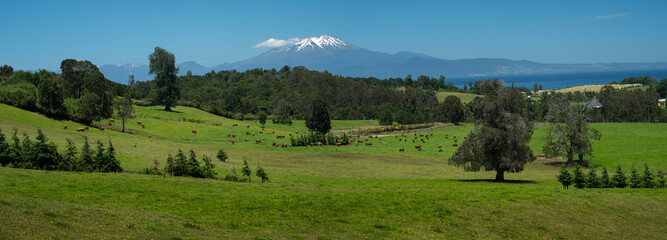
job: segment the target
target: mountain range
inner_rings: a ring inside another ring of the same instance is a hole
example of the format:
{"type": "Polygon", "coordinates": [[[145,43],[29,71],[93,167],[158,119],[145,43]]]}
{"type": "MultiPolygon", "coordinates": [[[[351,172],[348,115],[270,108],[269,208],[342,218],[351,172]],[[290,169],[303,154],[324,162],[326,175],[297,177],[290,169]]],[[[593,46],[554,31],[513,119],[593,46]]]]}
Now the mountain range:
{"type": "MultiPolygon", "coordinates": [[[[497,58],[483,58],[450,60],[437,58],[418,53],[406,52],[400,52],[393,54],[372,51],[353,45],[333,36],[327,35],[305,38],[294,43],[272,49],[257,56],[237,62],[221,64],[211,68],[203,66],[193,61],[177,64],[180,70],[178,75],[185,75],[189,70],[194,75],[202,75],[208,72],[234,69],[240,71],[257,68],[270,69],[274,68],[278,69],[286,65],[291,67],[298,66],[304,66],[309,69],[329,72],[336,75],[355,77],[371,77],[384,78],[425,75],[435,77],[443,75],[449,78],[455,78],[512,75],[544,74],[633,70],[667,69],[667,63],[662,62],[652,63],[608,63],[586,64],[555,64],[497,58]]],[[[149,69],[148,64],[119,64],[99,66],[100,71],[110,80],[121,83],[127,83],[129,74],[134,74],[137,81],[146,81],[154,78],[148,75],[149,69]]]]}

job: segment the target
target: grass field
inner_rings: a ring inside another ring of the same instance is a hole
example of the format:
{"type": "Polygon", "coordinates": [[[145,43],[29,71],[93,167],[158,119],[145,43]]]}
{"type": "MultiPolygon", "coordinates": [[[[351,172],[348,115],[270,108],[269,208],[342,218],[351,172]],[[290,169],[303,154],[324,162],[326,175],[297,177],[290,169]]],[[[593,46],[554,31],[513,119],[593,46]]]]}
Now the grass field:
{"type": "Polygon", "coordinates": [[[566,88],[558,89],[541,90],[537,92],[541,94],[541,93],[547,91],[553,91],[561,93],[576,92],[600,92],[603,87],[608,85],[613,87],[616,89],[637,88],[642,87],[642,85],[640,84],[608,84],[606,85],[592,85],[578,86],[566,88]]]}
{"type": "MultiPolygon", "coordinates": [[[[165,112],[156,107],[135,107],[138,117],[127,126],[137,130],[136,135],[94,130],[80,134],[73,130],[81,125],[65,121],[56,121],[37,114],[0,104],[0,130],[9,137],[13,127],[34,137],[39,126],[62,150],[68,138],[75,140],[80,147],[84,135],[93,141],[113,142],[123,169],[137,172],[152,165],[154,158],[164,164],[167,153],[174,153],[178,148],[212,156],[221,148],[230,153],[230,163],[216,162],[216,169],[222,176],[247,159],[252,167],[262,166],[270,175],[272,183],[240,183],[206,179],[155,176],[129,173],[108,174],[104,173],[53,172],[0,167],[0,217],[4,223],[0,229],[0,239],[286,239],[356,239],[360,238],[427,239],[459,238],[490,239],[520,238],[525,239],[664,239],[667,233],[667,189],[605,189],[563,190],[555,179],[561,159],[540,159],[527,165],[524,172],[505,174],[513,182],[497,183],[482,181],[495,177],[493,172],[472,173],[447,165],[447,158],[454,154],[453,134],[460,139],[472,129],[472,125],[439,128],[421,132],[409,132],[408,142],[398,143],[398,135],[369,139],[374,145],[274,148],[271,142],[288,142],[262,132],[256,122],[226,119],[191,108],[177,107],[175,112],[165,112]],[[434,134],[423,145],[424,152],[415,151],[414,134],[434,134]],[[186,116],[204,119],[204,124],[182,121],[186,116]],[[136,121],[142,121],[147,128],[137,128],[136,121]],[[437,152],[437,145],[443,145],[443,152],[437,152]],[[237,134],[237,138],[228,138],[226,134],[237,134]],[[256,144],[254,139],[261,139],[262,143],[256,144]],[[402,146],[406,152],[397,152],[402,146]],[[68,123],[68,130],[61,129],[68,123]],[[256,135],[246,136],[247,131],[256,135]]],[[[631,165],[642,167],[645,162],[654,170],[667,170],[667,124],[593,124],[604,136],[594,145],[595,157],[591,159],[593,165],[611,167],[621,165],[628,172],[631,165]]],[[[290,126],[267,124],[264,131],[284,135],[307,130],[301,120],[290,126]]],[[[333,121],[334,130],[344,131],[359,126],[373,126],[376,121],[333,121]]],[[[536,154],[540,153],[544,127],[538,127],[530,144],[536,154]]],[[[121,124],[117,119],[114,130],[121,124]]]]}
{"type": "Polygon", "coordinates": [[[436,94],[436,98],[437,96],[439,102],[443,102],[446,97],[452,95],[456,96],[460,98],[462,103],[466,103],[471,102],[474,98],[480,96],[481,98],[481,95],[467,93],[451,92],[439,92],[437,93],[436,94]]]}

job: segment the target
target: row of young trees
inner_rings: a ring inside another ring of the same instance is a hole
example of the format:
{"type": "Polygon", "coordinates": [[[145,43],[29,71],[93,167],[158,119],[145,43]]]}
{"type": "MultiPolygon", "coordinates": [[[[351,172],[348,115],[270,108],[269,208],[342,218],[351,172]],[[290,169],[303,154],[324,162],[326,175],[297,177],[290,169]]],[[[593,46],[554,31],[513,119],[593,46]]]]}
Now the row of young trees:
{"type": "Polygon", "coordinates": [[[105,149],[103,144],[98,141],[97,149],[94,151],[88,143],[88,139],[84,137],[84,143],[80,151],[78,151],[73,141],[69,140],[65,152],[61,154],[55,144],[49,141],[42,131],[38,129],[35,141],[31,140],[28,135],[24,133],[24,137],[21,142],[17,135],[19,131],[15,129],[12,138],[13,145],[7,141],[5,136],[0,130],[0,164],[3,166],[10,166],[20,168],[50,170],[75,171],[117,172],[123,172],[119,162],[115,157],[115,149],[109,140],[109,147],[105,149]]]}
{"type": "Polygon", "coordinates": [[[576,165],[574,170],[571,174],[563,165],[561,168],[557,177],[558,181],[562,184],[564,189],[568,189],[573,183],[576,188],[622,188],[629,186],[632,188],[665,188],[665,180],[663,172],[660,170],[655,176],[649,169],[647,164],[641,177],[633,165],[631,173],[629,178],[624,174],[620,166],[617,166],[615,173],[611,178],[609,175],[606,168],[603,168],[600,178],[597,174],[595,168],[590,168],[589,174],[584,174],[578,164],[576,165]]]}

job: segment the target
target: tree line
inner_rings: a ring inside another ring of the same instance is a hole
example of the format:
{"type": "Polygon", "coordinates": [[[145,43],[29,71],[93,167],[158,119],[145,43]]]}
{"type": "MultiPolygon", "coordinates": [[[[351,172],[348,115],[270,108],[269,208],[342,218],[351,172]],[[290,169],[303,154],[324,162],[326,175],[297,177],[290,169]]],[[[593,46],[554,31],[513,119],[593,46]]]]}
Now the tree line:
{"type": "Polygon", "coordinates": [[[18,130],[14,128],[14,133],[11,138],[12,144],[8,142],[4,134],[0,130],[0,164],[3,166],[10,166],[19,168],[49,170],[104,172],[123,172],[119,162],[115,157],[115,149],[110,140],[108,148],[104,148],[104,145],[98,140],[96,150],[92,149],[86,137],[80,151],[78,151],[73,141],[67,139],[68,143],[64,153],[60,153],[56,145],[48,140],[44,133],[38,128],[37,136],[33,142],[28,135],[24,133],[22,142],[18,136],[18,130]]]}
{"type": "Polygon", "coordinates": [[[603,168],[601,176],[598,176],[595,168],[591,168],[587,174],[583,173],[577,164],[571,174],[563,165],[560,170],[557,179],[563,186],[564,189],[568,189],[570,185],[574,184],[575,187],[580,189],[585,188],[624,188],[628,186],[632,188],[665,188],[665,180],[663,172],[660,170],[654,175],[646,164],[642,175],[640,175],[637,169],[633,166],[629,177],[625,175],[620,166],[617,166],[616,170],[613,176],[610,177],[606,168],[603,168]]]}

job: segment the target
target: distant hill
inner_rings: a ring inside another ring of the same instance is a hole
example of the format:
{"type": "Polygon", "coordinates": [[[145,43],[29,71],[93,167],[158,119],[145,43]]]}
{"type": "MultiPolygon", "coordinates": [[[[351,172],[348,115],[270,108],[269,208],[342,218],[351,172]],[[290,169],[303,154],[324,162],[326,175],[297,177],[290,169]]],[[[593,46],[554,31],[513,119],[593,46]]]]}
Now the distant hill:
{"type": "MultiPolygon", "coordinates": [[[[272,49],[255,57],[232,63],[221,64],[212,68],[208,68],[192,61],[176,65],[180,68],[179,75],[185,75],[189,69],[195,75],[201,75],[211,71],[232,70],[243,71],[256,68],[270,69],[274,68],[278,69],[286,65],[291,67],[298,66],[304,66],[311,70],[326,71],[338,75],[356,77],[371,77],[384,78],[425,75],[435,77],[442,75],[449,77],[495,76],[505,75],[542,74],[632,70],[655,69],[667,69],[667,63],[610,63],[588,64],[557,64],[541,63],[523,60],[515,60],[496,58],[484,58],[451,60],[441,59],[417,53],[407,52],[401,52],[393,54],[372,51],[347,43],[340,39],[329,35],[305,38],[293,44],[272,49]]],[[[129,74],[134,74],[137,81],[144,81],[152,79],[148,74],[148,66],[143,64],[100,65],[100,69],[109,80],[126,84],[129,74]]]]}

